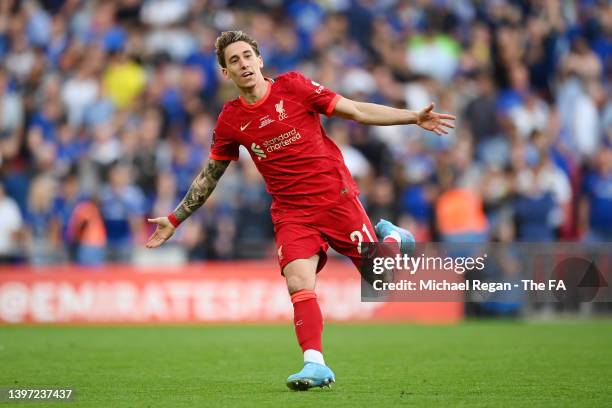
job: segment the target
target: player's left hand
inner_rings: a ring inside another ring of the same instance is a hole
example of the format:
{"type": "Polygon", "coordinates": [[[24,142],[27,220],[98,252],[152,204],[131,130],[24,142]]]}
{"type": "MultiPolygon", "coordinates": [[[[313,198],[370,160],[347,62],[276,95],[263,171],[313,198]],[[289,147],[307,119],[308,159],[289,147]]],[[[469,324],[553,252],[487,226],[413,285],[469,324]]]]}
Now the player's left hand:
{"type": "Polygon", "coordinates": [[[435,106],[433,102],[419,112],[418,112],[416,124],[424,129],[434,132],[439,135],[448,134],[447,128],[455,128],[454,124],[447,121],[456,119],[455,115],[445,114],[441,114],[433,111],[435,106]]]}

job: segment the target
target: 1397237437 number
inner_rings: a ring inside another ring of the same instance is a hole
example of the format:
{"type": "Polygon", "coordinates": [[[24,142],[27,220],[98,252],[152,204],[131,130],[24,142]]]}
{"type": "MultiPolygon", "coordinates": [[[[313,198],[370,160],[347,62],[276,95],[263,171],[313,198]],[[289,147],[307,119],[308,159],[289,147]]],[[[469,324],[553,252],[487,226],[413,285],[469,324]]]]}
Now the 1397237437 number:
{"type": "Polygon", "coordinates": [[[5,390],[5,394],[3,399],[8,400],[40,400],[44,399],[47,400],[51,399],[60,400],[66,400],[71,399],[73,393],[72,389],[33,388],[23,389],[16,389],[10,388],[5,390]]]}

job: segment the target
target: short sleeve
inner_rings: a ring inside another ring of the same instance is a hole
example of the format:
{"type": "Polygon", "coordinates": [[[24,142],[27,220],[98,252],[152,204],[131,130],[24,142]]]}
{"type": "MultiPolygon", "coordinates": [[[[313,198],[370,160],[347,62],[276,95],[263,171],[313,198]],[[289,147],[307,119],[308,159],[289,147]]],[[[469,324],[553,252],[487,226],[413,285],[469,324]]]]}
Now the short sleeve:
{"type": "Polygon", "coordinates": [[[312,80],[297,72],[291,72],[287,74],[287,78],[290,82],[290,86],[297,95],[298,99],[305,105],[305,107],[315,112],[329,116],[333,111],[337,103],[341,96],[312,80]]]}
{"type": "Polygon", "coordinates": [[[230,136],[230,132],[223,125],[219,118],[217,125],[213,131],[211,143],[210,158],[216,160],[237,160],[239,156],[239,144],[230,136]]]}

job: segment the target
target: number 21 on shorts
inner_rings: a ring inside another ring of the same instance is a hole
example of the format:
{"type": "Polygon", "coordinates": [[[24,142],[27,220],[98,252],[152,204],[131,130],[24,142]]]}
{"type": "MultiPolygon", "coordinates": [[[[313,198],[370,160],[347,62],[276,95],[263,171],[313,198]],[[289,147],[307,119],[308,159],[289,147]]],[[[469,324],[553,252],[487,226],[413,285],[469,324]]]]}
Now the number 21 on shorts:
{"type": "Polygon", "coordinates": [[[361,245],[364,240],[364,236],[363,234],[364,232],[368,239],[368,242],[375,242],[374,238],[373,238],[368,229],[365,223],[362,226],[361,230],[356,230],[352,232],[351,232],[349,236],[352,242],[357,242],[357,250],[360,255],[361,253],[361,245]]]}

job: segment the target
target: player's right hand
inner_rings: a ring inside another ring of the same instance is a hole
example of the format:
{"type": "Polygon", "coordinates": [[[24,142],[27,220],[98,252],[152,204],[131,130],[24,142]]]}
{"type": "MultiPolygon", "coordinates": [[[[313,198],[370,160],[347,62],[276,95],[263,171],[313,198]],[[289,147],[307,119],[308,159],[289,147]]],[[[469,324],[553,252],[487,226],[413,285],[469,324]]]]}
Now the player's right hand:
{"type": "Polygon", "coordinates": [[[158,217],[160,218],[148,219],[148,223],[152,223],[157,225],[156,230],[148,240],[146,244],[146,248],[155,248],[161,245],[171,237],[174,233],[176,229],[170,222],[167,217],[158,217]]]}

